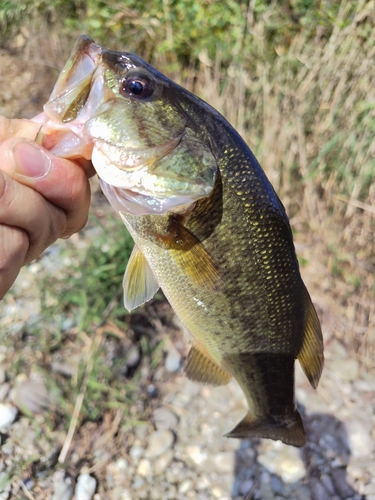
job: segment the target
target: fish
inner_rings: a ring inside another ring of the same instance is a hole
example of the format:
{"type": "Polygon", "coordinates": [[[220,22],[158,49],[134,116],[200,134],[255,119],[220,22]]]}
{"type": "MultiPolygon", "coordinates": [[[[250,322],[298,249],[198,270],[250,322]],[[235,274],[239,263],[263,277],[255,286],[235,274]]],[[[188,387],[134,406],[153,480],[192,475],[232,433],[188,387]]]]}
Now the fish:
{"type": "Polygon", "coordinates": [[[192,344],[183,369],[189,379],[214,386],[226,385],[233,377],[242,389],[248,406],[247,414],[226,436],[236,438],[268,438],[299,447],[306,444],[306,433],[295,401],[295,359],[299,362],[312,387],[317,388],[324,364],[323,341],[319,319],[300,273],[289,220],[283,205],[249,147],[222,115],[207,103],[174,82],[135,54],[105,49],[83,34],[78,40],[56,83],[51,95],[37,119],[41,123],[40,142],[55,154],[66,158],[91,160],[103,191],[113,208],[118,212],[135,243],[124,277],[124,305],[129,311],[150,300],[160,287],[181,322],[192,335],[192,344]]]}

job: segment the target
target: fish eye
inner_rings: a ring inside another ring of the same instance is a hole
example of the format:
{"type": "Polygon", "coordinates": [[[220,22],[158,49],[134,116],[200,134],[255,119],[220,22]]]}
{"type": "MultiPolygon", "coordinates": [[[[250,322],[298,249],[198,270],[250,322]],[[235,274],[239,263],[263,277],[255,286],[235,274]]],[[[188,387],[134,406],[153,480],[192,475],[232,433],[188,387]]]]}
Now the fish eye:
{"type": "Polygon", "coordinates": [[[121,82],[120,87],[120,93],[125,97],[147,98],[152,95],[154,90],[151,81],[147,77],[143,76],[134,76],[130,76],[121,82]]]}

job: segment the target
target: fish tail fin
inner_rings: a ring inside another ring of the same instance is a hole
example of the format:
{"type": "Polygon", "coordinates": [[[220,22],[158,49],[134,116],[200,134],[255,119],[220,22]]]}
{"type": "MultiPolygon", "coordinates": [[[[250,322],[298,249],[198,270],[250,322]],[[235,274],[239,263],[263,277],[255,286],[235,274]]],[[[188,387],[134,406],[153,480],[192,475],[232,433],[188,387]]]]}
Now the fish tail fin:
{"type": "Polygon", "coordinates": [[[225,435],[226,437],[239,438],[247,438],[258,437],[279,440],[286,444],[300,447],[306,445],[306,436],[300,414],[296,409],[291,415],[286,416],[266,417],[265,419],[255,420],[250,412],[240,421],[234,429],[225,435]]]}

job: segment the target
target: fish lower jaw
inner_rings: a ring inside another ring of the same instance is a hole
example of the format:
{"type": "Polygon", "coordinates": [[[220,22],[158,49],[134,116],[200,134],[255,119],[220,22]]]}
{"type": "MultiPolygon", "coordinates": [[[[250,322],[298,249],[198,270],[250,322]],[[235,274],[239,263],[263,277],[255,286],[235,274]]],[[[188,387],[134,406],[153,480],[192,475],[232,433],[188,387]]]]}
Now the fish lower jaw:
{"type": "Polygon", "coordinates": [[[99,181],[103,192],[114,209],[121,214],[122,213],[141,216],[149,214],[162,215],[170,211],[177,212],[186,211],[196,200],[188,196],[172,196],[166,197],[150,195],[130,189],[114,186],[106,182],[99,177],[99,181]]]}

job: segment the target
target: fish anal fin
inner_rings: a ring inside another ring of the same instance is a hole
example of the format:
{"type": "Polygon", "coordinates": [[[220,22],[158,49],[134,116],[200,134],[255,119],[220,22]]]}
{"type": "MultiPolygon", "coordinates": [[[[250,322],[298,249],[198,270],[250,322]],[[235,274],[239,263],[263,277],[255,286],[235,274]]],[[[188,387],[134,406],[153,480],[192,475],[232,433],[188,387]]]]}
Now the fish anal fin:
{"type": "Polygon", "coordinates": [[[130,311],[151,299],[159,288],[159,286],[151,269],[146,259],[143,254],[139,249],[137,245],[135,245],[127,265],[123,280],[124,298],[124,304],[126,309],[130,311]]]}
{"type": "Polygon", "coordinates": [[[188,355],[184,370],[188,378],[191,380],[215,386],[226,385],[231,380],[231,376],[212,359],[207,353],[202,346],[196,344],[191,347],[188,355]]]}
{"type": "Polygon", "coordinates": [[[171,218],[169,227],[166,235],[159,235],[159,241],[168,248],[175,261],[184,272],[188,275],[195,285],[211,290],[216,291],[220,290],[222,283],[221,273],[212,258],[201,242],[175,218],[171,218]]]}
{"type": "Polygon", "coordinates": [[[270,416],[263,419],[255,420],[250,412],[240,421],[234,429],[225,435],[225,437],[238,438],[250,438],[255,437],[279,440],[288,445],[292,445],[300,448],[306,444],[306,437],[301,417],[298,411],[294,410],[292,414],[288,416],[270,416]]]}
{"type": "Polygon", "coordinates": [[[323,368],[324,363],[323,344],[323,339],[319,320],[316,313],[314,306],[306,289],[305,290],[305,298],[306,316],[303,341],[302,346],[297,356],[303,370],[311,385],[314,389],[317,387],[323,368]]]}

